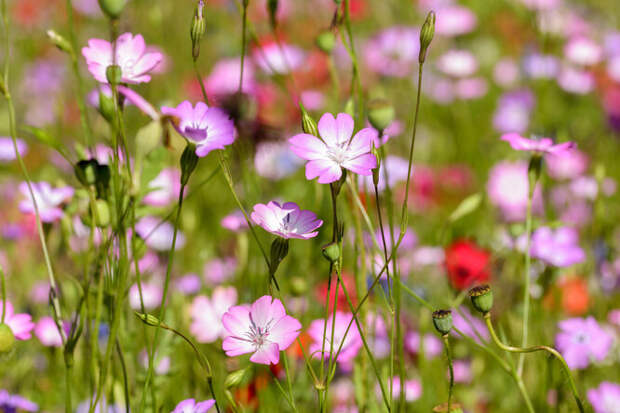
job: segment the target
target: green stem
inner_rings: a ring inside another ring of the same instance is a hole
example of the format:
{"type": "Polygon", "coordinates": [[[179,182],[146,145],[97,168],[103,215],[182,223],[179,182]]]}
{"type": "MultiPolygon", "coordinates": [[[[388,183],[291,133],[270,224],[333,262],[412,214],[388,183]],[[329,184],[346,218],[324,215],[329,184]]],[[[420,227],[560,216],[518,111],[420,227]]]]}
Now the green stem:
{"type": "Polygon", "coordinates": [[[6,312],[7,299],[6,296],[5,275],[5,274],[2,266],[0,262],[0,289],[2,304],[2,314],[0,320],[0,324],[4,324],[6,312]]]}
{"type": "Polygon", "coordinates": [[[447,412],[450,413],[451,411],[452,400],[452,396],[454,384],[454,374],[452,356],[451,349],[449,341],[449,334],[446,334],[442,337],[444,344],[447,358],[449,367],[450,378],[449,385],[448,399],[447,412]]]}
{"type": "Polygon", "coordinates": [[[238,93],[241,94],[243,90],[243,80],[244,70],[245,56],[246,46],[247,40],[246,42],[247,19],[247,11],[249,0],[243,0],[242,23],[242,35],[241,46],[240,69],[240,75],[239,80],[238,93]]]}
{"type": "Polygon", "coordinates": [[[65,413],[73,413],[72,404],[72,394],[71,390],[73,387],[72,381],[73,371],[73,355],[65,353],[65,401],[64,399],[65,405],[65,413]]]}
{"type": "Polygon", "coordinates": [[[204,84],[204,82],[200,74],[200,72],[197,65],[197,59],[193,59],[193,67],[198,81],[201,89],[202,96],[204,101],[207,106],[209,105],[209,101],[208,98],[204,84]]]}
{"type": "MultiPolygon", "coordinates": [[[[526,211],[526,241],[525,258],[524,281],[523,304],[524,302],[522,326],[522,347],[527,347],[528,345],[529,317],[530,299],[530,280],[531,276],[530,272],[531,262],[531,250],[532,216],[532,201],[536,182],[529,188],[526,211]]],[[[524,365],[524,353],[519,356],[517,372],[519,376],[522,376],[524,365]]]]}
{"type": "Polygon", "coordinates": [[[288,357],[285,352],[286,351],[282,352],[283,360],[283,364],[284,364],[287,381],[288,388],[290,400],[291,400],[293,409],[297,412],[297,409],[295,403],[295,399],[293,394],[292,385],[292,380],[291,375],[289,369],[288,361],[288,357]]]}

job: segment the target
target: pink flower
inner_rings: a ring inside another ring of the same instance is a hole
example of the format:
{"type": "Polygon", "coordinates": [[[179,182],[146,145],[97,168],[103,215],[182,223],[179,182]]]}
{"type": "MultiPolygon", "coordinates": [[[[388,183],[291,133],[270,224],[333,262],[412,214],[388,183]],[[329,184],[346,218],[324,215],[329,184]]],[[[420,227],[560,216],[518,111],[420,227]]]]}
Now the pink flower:
{"type": "Polygon", "coordinates": [[[428,333],[423,336],[422,343],[420,340],[420,333],[413,331],[406,334],[404,344],[406,349],[413,354],[419,354],[421,345],[423,343],[424,356],[428,359],[433,359],[442,353],[443,349],[443,343],[433,334],[428,333]]]}
{"type": "MultiPolygon", "coordinates": [[[[174,230],[174,226],[170,222],[162,221],[158,218],[153,216],[145,216],[138,221],[135,226],[136,233],[143,239],[146,245],[158,251],[167,251],[171,248],[174,230]]],[[[175,249],[181,249],[185,244],[186,240],[184,234],[178,231],[175,249]]]]}
{"type": "Polygon", "coordinates": [[[401,26],[394,26],[380,32],[369,41],[364,49],[364,56],[367,66],[373,71],[382,75],[398,77],[405,77],[410,74],[417,63],[419,48],[419,30],[413,27],[401,26]]]}
{"type": "Polygon", "coordinates": [[[560,227],[554,230],[548,227],[540,227],[532,234],[531,249],[532,256],[540,259],[551,265],[559,267],[567,267],[585,261],[586,257],[585,252],[578,244],[579,238],[578,231],[570,227],[560,227]]]}
{"type": "MultiPolygon", "coordinates": [[[[360,334],[354,321],[345,337],[345,332],[352,319],[352,315],[348,313],[336,312],[335,317],[335,325],[333,322],[334,318],[331,314],[328,318],[325,341],[325,358],[329,358],[330,352],[332,334],[334,338],[333,343],[334,357],[342,344],[342,348],[338,356],[337,361],[345,364],[349,364],[357,354],[362,346],[362,342],[360,334]]],[[[324,319],[318,319],[311,322],[308,332],[313,341],[310,347],[310,352],[316,357],[320,358],[321,354],[325,321],[324,319]]]]}
{"type": "Polygon", "coordinates": [[[251,215],[252,221],[267,231],[273,234],[286,239],[309,239],[315,237],[318,233],[317,229],[322,226],[323,221],[318,219],[314,212],[307,210],[301,210],[299,206],[293,202],[287,202],[282,205],[274,201],[270,201],[267,205],[261,204],[256,204],[251,215]]]}
{"type": "Polygon", "coordinates": [[[546,158],[547,170],[550,176],[555,179],[571,179],[576,178],[585,172],[589,164],[589,160],[587,155],[577,149],[569,151],[560,157],[550,157],[546,158]]]}
{"type": "MultiPolygon", "coordinates": [[[[12,138],[8,137],[0,137],[0,162],[9,162],[15,160],[16,156],[12,138]]],[[[21,157],[26,154],[28,148],[25,142],[20,139],[16,139],[17,143],[18,151],[21,157]]]]}
{"type": "Polygon", "coordinates": [[[573,142],[566,142],[558,144],[554,144],[550,138],[530,139],[523,137],[517,133],[509,133],[501,136],[501,139],[509,143],[513,149],[517,150],[533,152],[539,154],[562,156],[577,145],[573,142]]]}
{"type": "Polygon", "coordinates": [[[302,160],[290,151],[286,142],[279,142],[268,141],[259,143],[256,147],[256,151],[254,159],[254,164],[256,171],[260,176],[274,180],[278,180],[290,175],[296,171],[303,162],[302,160]]]}
{"type": "Polygon", "coordinates": [[[203,270],[204,278],[207,284],[214,285],[224,282],[234,276],[237,266],[237,260],[233,257],[225,257],[221,258],[214,258],[206,263],[203,270]]]}
{"type": "Polygon", "coordinates": [[[603,54],[602,47],[592,40],[583,36],[576,36],[567,42],[564,48],[564,53],[567,59],[578,65],[588,66],[597,64],[601,61],[603,54]]]}
{"type": "MultiPolygon", "coordinates": [[[[405,400],[408,402],[412,402],[419,399],[422,393],[422,388],[421,383],[417,380],[405,380],[404,386],[405,396],[405,400]]],[[[400,379],[399,377],[392,377],[392,396],[394,399],[398,399],[403,386],[401,386],[400,379]]],[[[380,388],[378,388],[378,389],[380,393],[380,388]]]]}
{"type": "Polygon", "coordinates": [[[190,315],[191,319],[190,332],[195,336],[197,341],[201,343],[210,343],[215,341],[219,338],[224,338],[227,336],[222,323],[222,317],[237,301],[237,290],[233,287],[226,287],[218,286],[214,290],[211,298],[201,295],[194,298],[190,308],[190,315]]]}
{"type": "Polygon", "coordinates": [[[156,52],[146,52],[146,48],[144,40],[141,34],[135,35],[128,33],[123,33],[116,41],[116,59],[113,58],[113,45],[108,41],[101,39],[89,39],[88,46],[82,49],[82,53],[86,60],[89,70],[96,80],[103,83],[107,83],[106,71],[107,67],[115,63],[121,68],[121,83],[135,84],[149,82],[151,78],[148,73],[152,71],[156,68],[163,58],[163,54],[156,52]]]}
{"type": "MultiPolygon", "coordinates": [[[[145,309],[146,310],[151,310],[156,308],[161,304],[163,295],[162,287],[157,283],[152,281],[148,282],[141,281],[142,299],[145,309]]],[[[142,304],[140,298],[140,290],[137,283],[131,286],[129,292],[129,302],[132,309],[137,310],[141,310],[142,304]]]]}
{"type": "Polygon", "coordinates": [[[330,113],[325,113],[318,122],[318,129],[321,139],[309,134],[301,133],[289,139],[292,151],[300,157],[309,161],[306,165],[306,178],[310,180],[319,177],[318,183],[331,183],[340,179],[342,175],[342,167],[358,174],[369,176],[377,164],[375,156],[370,152],[372,140],[376,133],[372,128],[365,128],[361,130],[351,139],[354,127],[354,122],[350,115],[343,113],[338,114],[336,118],[330,113]]]}
{"type": "Polygon", "coordinates": [[[605,359],[611,349],[614,339],[612,335],[600,327],[596,320],[591,316],[587,318],[573,318],[560,321],[558,324],[560,331],[555,338],[555,342],[558,349],[564,357],[568,365],[572,369],[584,369],[593,361],[601,361],[605,359]]]}
{"type": "Polygon", "coordinates": [[[211,409],[215,404],[215,400],[211,399],[204,401],[200,402],[196,402],[195,399],[187,399],[180,402],[171,413],[205,413],[211,409]]]}
{"type": "MultiPolygon", "coordinates": [[[[210,74],[205,80],[205,89],[209,95],[220,96],[233,94],[237,92],[241,73],[240,57],[235,58],[223,59],[218,61],[212,69],[210,74]]],[[[253,94],[256,89],[256,85],[254,65],[251,61],[245,59],[244,63],[242,92],[248,94],[253,94]]]]}
{"type": "Polygon", "coordinates": [[[298,336],[301,328],[299,321],[292,317],[287,315],[283,306],[279,299],[274,299],[270,296],[263,296],[251,305],[247,304],[230,308],[222,317],[222,322],[228,334],[223,343],[223,348],[228,357],[251,353],[250,361],[260,364],[277,364],[280,356],[279,352],[287,349],[298,336]]]}
{"type": "Polygon", "coordinates": [[[620,405],[620,384],[604,381],[598,386],[600,387],[588,390],[587,397],[589,401],[592,405],[595,413],[617,413],[620,405]]]}
{"type": "MultiPolygon", "coordinates": [[[[31,182],[33,192],[40,216],[41,221],[49,223],[60,220],[63,215],[62,204],[70,199],[73,195],[74,189],[68,186],[59,188],[52,188],[49,183],[43,181],[41,182],[31,182]]],[[[34,214],[35,212],[33,202],[26,182],[22,182],[19,186],[19,190],[25,198],[19,204],[20,212],[34,214]]]]}
{"type": "MultiPolygon", "coordinates": [[[[27,340],[31,338],[31,333],[35,325],[34,324],[30,315],[25,313],[15,314],[13,306],[8,300],[6,303],[4,318],[4,322],[11,330],[17,340],[27,340]]],[[[2,314],[2,310],[4,305],[3,301],[0,300],[0,317],[2,314]]]]}
{"type": "Polygon", "coordinates": [[[173,117],[173,124],[177,132],[196,145],[196,156],[203,157],[213,150],[218,149],[224,149],[225,146],[233,143],[235,139],[235,134],[234,123],[224,111],[218,108],[212,107],[209,108],[204,102],[198,102],[194,108],[189,101],[184,101],[175,108],[169,107],[162,107],[161,110],[164,115],[169,115],[173,117]]]}
{"type": "Polygon", "coordinates": [[[180,190],[180,171],[175,168],[164,168],[148,185],[149,193],[143,197],[143,202],[148,205],[158,207],[168,206],[170,203],[177,202],[180,190]]]}
{"type": "Polygon", "coordinates": [[[284,43],[271,42],[271,43],[264,44],[254,50],[252,56],[254,60],[263,71],[268,74],[286,74],[297,69],[304,63],[306,56],[304,51],[298,47],[284,43]]]}
{"type": "MultiPolygon", "coordinates": [[[[493,167],[489,173],[489,178],[487,184],[487,192],[491,203],[500,209],[504,219],[508,221],[522,221],[525,217],[529,190],[528,175],[528,166],[526,162],[509,162],[505,161],[499,163],[493,167]]],[[[542,199],[539,187],[536,187],[534,194],[533,208],[535,212],[542,210],[542,199]]]]}
{"type": "Polygon", "coordinates": [[[34,332],[37,337],[41,343],[45,346],[50,347],[61,347],[63,343],[62,342],[62,338],[58,330],[58,328],[53,318],[49,316],[45,316],[40,319],[36,324],[34,328],[34,332]]]}
{"type": "Polygon", "coordinates": [[[222,227],[234,232],[239,232],[247,227],[247,222],[241,210],[236,210],[224,217],[220,222],[222,227]]]}
{"type": "Polygon", "coordinates": [[[450,50],[440,56],[437,62],[438,69],[446,75],[454,77],[467,77],[473,75],[478,68],[478,63],[473,54],[466,50],[450,50]]]}
{"type": "Polygon", "coordinates": [[[436,12],[437,13],[435,29],[436,33],[445,36],[453,36],[462,35],[470,32],[477,26],[477,19],[475,14],[469,9],[456,4],[454,5],[448,5],[444,7],[439,7],[436,12]]]}

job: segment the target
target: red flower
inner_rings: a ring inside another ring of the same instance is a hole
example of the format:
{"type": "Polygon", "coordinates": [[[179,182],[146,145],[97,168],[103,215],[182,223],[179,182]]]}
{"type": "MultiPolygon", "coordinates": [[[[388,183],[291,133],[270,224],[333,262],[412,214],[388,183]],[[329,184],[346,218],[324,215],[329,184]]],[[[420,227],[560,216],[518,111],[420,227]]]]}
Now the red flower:
{"type": "Polygon", "coordinates": [[[486,250],[482,249],[472,242],[464,240],[461,240],[454,243],[446,249],[445,259],[445,263],[449,278],[454,288],[461,290],[468,288],[474,284],[488,281],[490,277],[489,267],[490,253],[486,250]]]}

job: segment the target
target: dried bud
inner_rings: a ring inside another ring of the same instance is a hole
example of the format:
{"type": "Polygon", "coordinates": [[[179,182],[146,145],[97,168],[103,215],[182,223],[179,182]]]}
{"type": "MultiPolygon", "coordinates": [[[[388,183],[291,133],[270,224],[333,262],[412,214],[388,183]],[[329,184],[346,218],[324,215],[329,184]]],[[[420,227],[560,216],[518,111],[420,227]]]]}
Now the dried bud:
{"type": "Polygon", "coordinates": [[[106,69],[106,78],[107,80],[111,85],[115,85],[119,84],[122,78],[122,70],[120,66],[118,65],[109,65],[106,69]]]}
{"type": "Polygon", "coordinates": [[[200,41],[202,36],[206,30],[206,23],[204,17],[203,11],[205,5],[203,0],[199,0],[195,10],[190,29],[190,35],[192,43],[192,56],[194,60],[198,58],[200,51],[200,41]]]}
{"type": "Polygon", "coordinates": [[[451,331],[452,327],[452,315],[450,310],[438,310],[432,313],[433,323],[437,331],[442,335],[446,335],[451,331]]]}
{"type": "Polygon", "coordinates": [[[181,177],[181,185],[186,186],[189,179],[196,167],[199,159],[195,152],[195,145],[188,143],[182,154],[180,161],[181,169],[182,172],[181,177]]]}
{"type": "Polygon", "coordinates": [[[7,353],[12,349],[15,341],[15,337],[10,327],[6,324],[2,323],[0,326],[0,354],[7,353]]]}
{"type": "Polygon", "coordinates": [[[303,105],[300,100],[299,104],[302,115],[302,128],[303,132],[315,136],[319,137],[317,123],[308,113],[303,105]]]}
{"type": "Polygon", "coordinates": [[[111,19],[118,19],[124,8],[126,4],[127,0],[98,0],[101,10],[111,19]]]}
{"type": "Polygon", "coordinates": [[[394,108],[387,100],[383,99],[372,99],[368,104],[368,119],[371,125],[380,132],[383,132],[393,121],[395,117],[395,112],[394,108]]]}
{"type": "Polygon", "coordinates": [[[322,247],[322,253],[325,258],[332,264],[338,261],[340,257],[340,248],[338,244],[333,242],[322,247]]]}
{"type": "Polygon", "coordinates": [[[477,286],[469,290],[469,294],[473,307],[478,311],[484,314],[488,313],[491,309],[493,304],[493,294],[490,285],[480,285],[482,286],[477,286]]]}
{"type": "Polygon", "coordinates": [[[336,37],[332,31],[327,30],[322,32],[317,36],[316,40],[316,44],[319,49],[325,53],[330,54],[333,50],[335,46],[336,41],[336,37]]]}
{"type": "Polygon", "coordinates": [[[436,17],[434,11],[430,11],[427,16],[420,33],[420,39],[419,62],[420,64],[424,63],[429,45],[430,45],[434,35],[435,27],[435,19],[436,17]]]}
{"type": "Polygon", "coordinates": [[[46,33],[51,42],[60,50],[73,55],[73,49],[70,43],[62,36],[53,30],[48,30],[46,33]]]}

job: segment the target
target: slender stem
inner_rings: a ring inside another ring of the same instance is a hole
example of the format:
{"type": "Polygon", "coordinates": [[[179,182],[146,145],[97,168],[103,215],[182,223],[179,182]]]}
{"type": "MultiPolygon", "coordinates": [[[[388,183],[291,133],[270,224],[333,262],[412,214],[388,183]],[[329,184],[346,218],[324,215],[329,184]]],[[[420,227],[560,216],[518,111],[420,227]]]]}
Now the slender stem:
{"type": "Polygon", "coordinates": [[[72,404],[72,394],[71,390],[73,387],[72,381],[73,371],[73,355],[71,354],[65,353],[65,401],[64,399],[65,405],[65,413],[73,413],[72,404]]]}
{"type": "Polygon", "coordinates": [[[125,403],[125,413],[129,413],[130,409],[130,405],[129,388],[127,372],[125,361],[123,353],[120,342],[117,337],[116,342],[116,346],[117,352],[121,366],[123,377],[123,384],[125,403]]]}
{"type": "Polygon", "coordinates": [[[243,89],[243,81],[244,69],[245,57],[246,45],[247,15],[247,11],[249,0],[243,0],[242,23],[242,35],[241,46],[240,69],[239,84],[238,89],[238,93],[242,93],[243,89]]]}
{"type": "Polygon", "coordinates": [[[452,397],[453,390],[454,384],[454,374],[452,356],[451,349],[449,341],[449,334],[446,334],[442,337],[444,344],[447,358],[449,367],[450,381],[449,380],[448,402],[447,409],[448,413],[451,413],[452,397]]]}
{"type": "Polygon", "coordinates": [[[285,399],[294,411],[297,411],[293,401],[289,398],[289,396],[282,386],[278,378],[270,368],[269,370],[273,378],[276,385],[282,394],[285,399]]]}
{"type": "Polygon", "coordinates": [[[291,375],[289,370],[288,359],[286,352],[282,352],[283,360],[283,364],[284,364],[287,381],[288,389],[291,402],[294,410],[297,411],[297,409],[295,405],[295,399],[293,394],[292,385],[292,380],[291,375]]]}
{"type": "Polygon", "coordinates": [[[197,59],[193,59],[193,67],[198,81],[201,89],[201,91],[205,104],[209,105],[209,101],[208,98],[204,84],[204,82],[200,74],[200,72],[197,65],[197,59]]]}
{"type": "Polygon", "coordinates": [[[6,293],[5,278],[5,274],[2,266],[0,262],[0,289],[2,304],[2,312],[0,320],[0,324],[4,324],[5,320],[7,302],[6,293]]]}
{"type": "MultiPolygon", "coordinates": [[[[525,258],[524,281],[523,302],[524,308],[523,307],[522,341],[521,347],[528,347],[529,316],[530,298],[530,280],[531,276],[530,272],[531,260],[531,252],[532,214],[532,202],[534,191],[535,182],[530,189],[529,187],[526,211],[526,241],[525,258]]],[[[519,356],[517,372],[520,377],[523,373],[525,353],[519,356]]]]}

